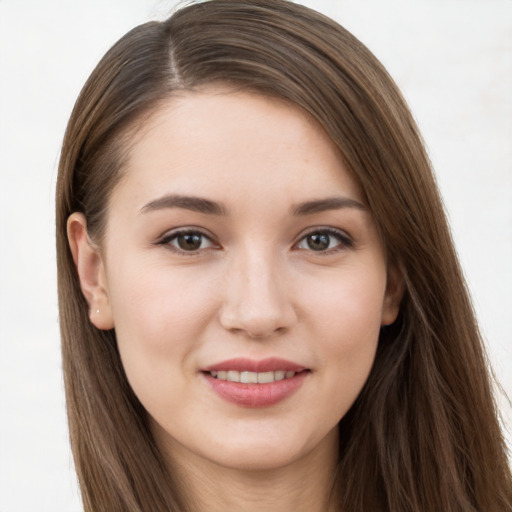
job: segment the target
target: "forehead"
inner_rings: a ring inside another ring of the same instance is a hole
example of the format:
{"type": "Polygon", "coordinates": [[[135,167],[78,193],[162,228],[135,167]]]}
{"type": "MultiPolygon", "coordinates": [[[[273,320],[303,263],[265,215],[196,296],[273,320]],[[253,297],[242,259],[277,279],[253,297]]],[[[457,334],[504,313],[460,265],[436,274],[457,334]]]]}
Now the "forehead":
{"type": "Polygon", "coordinates": [[[133,138],[119,191],[131,189],[131,199],[141,203],[166,193],[214,195],[217,200],[229,201],[241,197],[254,197],[257,192],[266,194],[269,200],[277,193],[282,199],[302,200],[304,195],[313,196],[332,195],[332,189],[362,200],[358,185],[345,169],[339,152],[318,122],[300,108],[275,98],[220,88],[210,88],[199,92],[184,92],[163,102],[144,123],[133,138]]]}

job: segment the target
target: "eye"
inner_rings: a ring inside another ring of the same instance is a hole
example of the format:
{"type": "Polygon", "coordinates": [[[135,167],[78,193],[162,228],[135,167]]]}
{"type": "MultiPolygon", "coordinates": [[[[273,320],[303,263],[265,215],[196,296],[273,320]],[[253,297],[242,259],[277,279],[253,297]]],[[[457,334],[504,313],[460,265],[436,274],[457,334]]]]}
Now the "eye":
{"type": "Polygon", "coordinates": [[[200,231],[190,230],[182,230],[184,231],[173,232],[166,235],[159,241],[159,245],[165,245],[179,252],[195,252],[212,247],[215,246],[214,245],[210,238],[200,231]]]}
{"type": "Polygon", "coordinates": [[[318,229],[320,230],[313,231],[309,233],[301,239],[297,245],[297,248],[318,252],[325,252],[352,246],[352,242],[349,237],[340,231],[332,229],[318,229]]]}

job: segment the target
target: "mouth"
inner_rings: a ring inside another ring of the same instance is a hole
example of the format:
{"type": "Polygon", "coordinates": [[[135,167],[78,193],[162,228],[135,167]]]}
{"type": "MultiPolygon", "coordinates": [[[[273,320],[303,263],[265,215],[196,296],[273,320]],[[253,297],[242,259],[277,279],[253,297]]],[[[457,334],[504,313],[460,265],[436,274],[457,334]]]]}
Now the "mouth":
{"type": "Polygon", "coordinates": [[[307,368],[297,363],[280,358],[273,357],[260,360],[256,360],[245,358],[236,358],[217,363],[202,369],[202,372],[207,374],[216,379],[232,382],[252,384],[262,383],[260,384],[270,383],[292,378],[298,373],[308,370],[307,368]]]}
{"type": "Polygon", "coordinates": [[[225,381],[249,384],[267,384],[292,378],[299,372],[282,370],[262,372],[243,371],[231,370],[225,371],[212,371],[208,372],[213,378],[225,381]]]}
{"type": "Polygon", "coordinates": [[[284,400],[299,390],[311,370],[295,363],[277,358],[270,358],[258,361],[248,359],[238,358],[216,364],[201,370],[212,390],[222,398],[239,406],[252,407],[265,407],[274,405],[284,400]]]}

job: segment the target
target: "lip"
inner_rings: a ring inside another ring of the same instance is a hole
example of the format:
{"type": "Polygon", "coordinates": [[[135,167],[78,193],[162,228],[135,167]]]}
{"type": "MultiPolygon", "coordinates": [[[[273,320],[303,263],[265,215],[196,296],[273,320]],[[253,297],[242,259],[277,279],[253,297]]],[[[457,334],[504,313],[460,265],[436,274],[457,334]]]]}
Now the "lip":
{"type": "Polygon", "coordinates": [[[236,358],[216,363],[201,370],[204,372],[237,370],[235,371],[263,372],[276,371],[281,370],[288,371],[301,372],[305,370],[305,367],[293,362],[279,358],[268,358],[260,360],[254,360],[246,358],[236,358]]]}
{"type": "Polygon", "coordinates": [[[237,358],[216,363],[201,370],[202,375],[212,390],[223,399],[239,406],[258,408],[274,406],[299,390],[306,378],[311,372],[303,366],[293,362],[278,358],[269,358],[257,361],[243,358],[237,358]],[[282,370],[297,372],[293,377],[264,384],[250,384],[217,379],[210,375],[210,371],[228,371],[230,370],[256,372],[265,372],[282,370]]]}

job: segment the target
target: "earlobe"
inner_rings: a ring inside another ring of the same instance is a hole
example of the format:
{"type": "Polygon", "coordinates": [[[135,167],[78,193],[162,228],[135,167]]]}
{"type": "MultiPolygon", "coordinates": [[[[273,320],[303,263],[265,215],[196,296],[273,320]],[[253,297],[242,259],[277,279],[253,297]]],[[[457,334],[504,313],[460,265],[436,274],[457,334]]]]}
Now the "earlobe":
{"type": "Polygon", "coordinates": [[[112,329],[114,326],[103,259],[98,247],[90,239],[87,232],[87,225],[85,217],[82,213],[75,212],[69,216],[67,224],[67,232],[70,248],[77,271],[82,292],[89,306],[89,319],[98,328],[103,330],[112,329]]]}
{"type": "Polygon", "coordinates": [[[396,266],[389,266],[387,276],[386,291],[383,303],[381,323],[382,326],[391,325],[396,319],[400,310],[400,306],[404,291],[404,282],[402,274],[396,266]]]}

